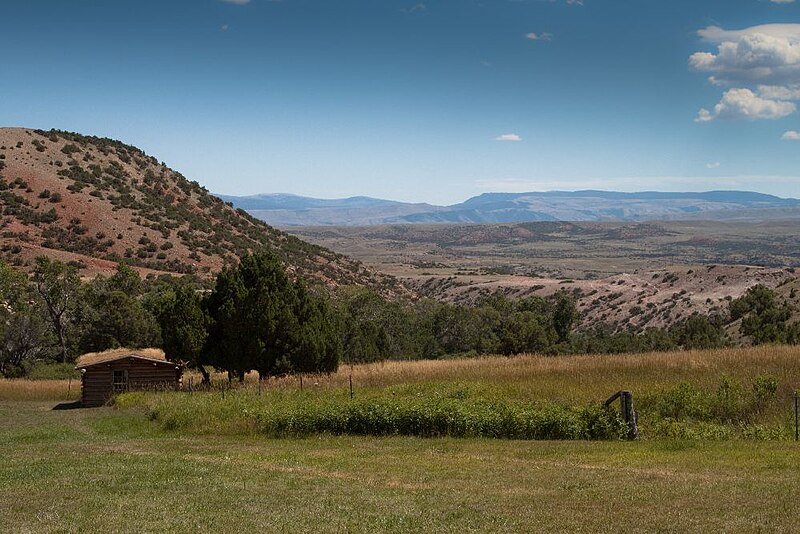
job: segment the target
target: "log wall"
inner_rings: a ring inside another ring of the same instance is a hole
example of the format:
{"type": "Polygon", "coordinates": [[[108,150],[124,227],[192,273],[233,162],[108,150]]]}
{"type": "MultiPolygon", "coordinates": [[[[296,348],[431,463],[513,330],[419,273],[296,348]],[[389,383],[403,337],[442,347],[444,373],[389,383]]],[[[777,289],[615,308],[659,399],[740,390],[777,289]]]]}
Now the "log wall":
{"type": "Polygon", "coordinates": [[[115,370],[127,371],[127,390],[158,389],[175,389],[181,386],[182,369],[171,362],[156,362],[132,357],[114,361],[101,363],[86,367],[82,377],[82,403],[86,406],[99,406],[105,404],[114,394],[113,376],[115,370]]]}

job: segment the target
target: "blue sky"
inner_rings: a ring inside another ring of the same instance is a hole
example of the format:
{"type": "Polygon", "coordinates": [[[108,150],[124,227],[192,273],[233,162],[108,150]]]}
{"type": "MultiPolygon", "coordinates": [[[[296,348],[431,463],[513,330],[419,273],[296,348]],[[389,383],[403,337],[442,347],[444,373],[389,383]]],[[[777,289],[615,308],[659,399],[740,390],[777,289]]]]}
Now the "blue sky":
{"type": "Polygon", "coordinates": [[[595,188],[622,191],[747,189],[800,198],[800,2],[767,0],[421,0],[234,0],[27,0],[3,2],[0,38],[0,125],[63,129],[116,138],[141,148],[215,192],[233,194],[286,192],[326,198],[363,195],[409,201],[454,203],[483,192],[595,188]]]}

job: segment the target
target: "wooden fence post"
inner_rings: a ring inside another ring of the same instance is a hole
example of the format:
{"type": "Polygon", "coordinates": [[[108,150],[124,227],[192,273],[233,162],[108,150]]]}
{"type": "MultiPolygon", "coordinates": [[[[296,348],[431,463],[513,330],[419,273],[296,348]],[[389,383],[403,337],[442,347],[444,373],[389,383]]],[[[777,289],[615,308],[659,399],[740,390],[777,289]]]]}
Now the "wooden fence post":
{"type": "Polygon", "coordinates": [[[638,415],[634,408],[632,392],[623,390],[614,394],[608,399],[607,399],[603,405],[608,406],[618,398],[620,398],[622,416],[628,427],[627,439],[634,440],[638,438],[638,415]]]}

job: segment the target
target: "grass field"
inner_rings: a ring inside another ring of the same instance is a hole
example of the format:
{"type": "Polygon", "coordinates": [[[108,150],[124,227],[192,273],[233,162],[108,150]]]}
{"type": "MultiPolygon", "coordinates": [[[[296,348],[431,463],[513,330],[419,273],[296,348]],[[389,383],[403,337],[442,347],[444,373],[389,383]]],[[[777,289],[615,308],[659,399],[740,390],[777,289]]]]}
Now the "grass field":
{"type": "MultiPolygon", "coordinates": [[[[0,524],[5,532],[116,531],[210,531],[419,532],[637,531],[670,532],[684,531],[797,532],[800,501],[800,445],[791,440],[759,441],[749,439],[683,440],[652,436],[639,441],[525,441],[478,438],[434,438],[313,435],[309,437],[277,439],[246,432],[221,433],[193,428],[170,430],[146,417],[145,407],[53,410],[56,401],[31,400],[30,388],[0,381],[0,443],[4,444],[0,472],[0,524]],[[11,400],[10,387],[17,387],[21,400],[11,400]]],[[[800,373],[797,349],[769,348],[752,350],[609,357],[483,359],[451,362],[395,363],[353,368],[356,396],[371,389],[393,391],[454,384],[520,400],[561,396],[563,402],[577,403],[604,398],[612,390],[628,387],[641,397],[685,380],[702,390],[717,391],[720,375],[737,379],[746,390],[754,377],[769,374],[777,378],[778,386],[773,405],[758,416],[781,421],[800,373]]],[[[332,377],[306,377],[303,395],[343,395],[351,373],[348,367],[332,377]]],[[[271,380],[265,387],[285,397],[299,394],[296,379],[271,380]]],[[[253,383],[235,395],[255,397],[253,383]]]]}
{"type": "Polygon", "coordinates": [[[52,411],[53,402],[0,402],[0,441],[4,444],[0,475],[0,519],[6,532],[107,531],[240,531],[389,532],[433,530],[447,532],[613,531],[797,531],[796,505],[800,500],[800,448],[793,442],[756,442],[741,441],[549,442],[478,439],[443,439],[347,437],[319,437],[300,439],[271,439],[249,436],[190,436],[159,430],[138,413],[107,408],[84,410],[52,411]]]}

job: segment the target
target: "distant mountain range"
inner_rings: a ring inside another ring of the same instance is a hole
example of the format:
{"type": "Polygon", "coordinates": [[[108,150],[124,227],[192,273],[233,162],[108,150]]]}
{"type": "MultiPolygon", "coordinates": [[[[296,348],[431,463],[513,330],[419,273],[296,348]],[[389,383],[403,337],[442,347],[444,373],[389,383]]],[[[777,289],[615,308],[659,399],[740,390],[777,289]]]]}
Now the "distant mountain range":
{"type": "Polygon", "coordinates": [[[457,223],[474,224],[509,223],[535,221],[632,221],[702,219],[713,220],[762,220],[800,217],[800,200],[747,191],[671,192],[652,191],[632,193],[584,190],[517,193],[486,193],[448,207],[422,203],[406,203],[360,196],[342,199],[319,199],[286,194],[268,194],[249,196],[216,195],[271,225],[283,227],[300,226],[457,223]]]}

